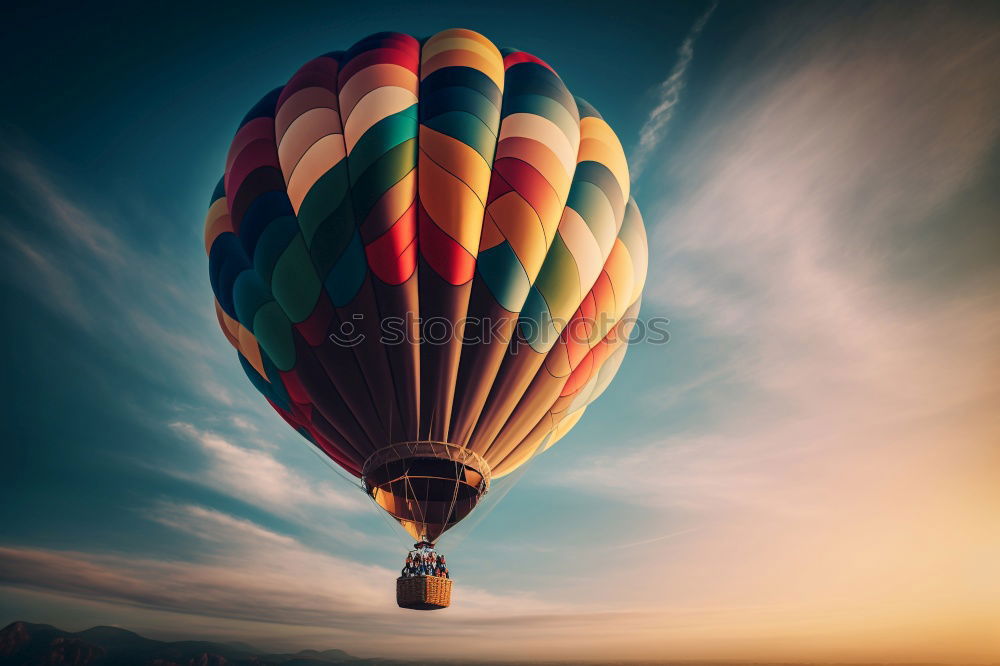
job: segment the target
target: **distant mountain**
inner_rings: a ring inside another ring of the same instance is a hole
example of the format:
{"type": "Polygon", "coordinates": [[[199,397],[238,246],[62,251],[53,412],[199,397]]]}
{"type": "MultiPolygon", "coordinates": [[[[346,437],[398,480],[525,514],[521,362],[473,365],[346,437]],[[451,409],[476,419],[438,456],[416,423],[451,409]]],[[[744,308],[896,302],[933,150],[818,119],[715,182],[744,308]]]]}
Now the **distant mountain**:
{"type": "Polygon", "coordinates": [[[185,641],[167,642],[150,639],[120,628],[100,625],[77,633],[67,632],[48,625],[17,621],[0,630],[0,666],[322,666],[328,664],[376,664],[386,666],[405,663],[386,660],[358,658],[340,650],[332,649],[323,651],[305,650],[292,654],[266,654],[244,643],[228,643],[201,641],[185,641]]]}
{"type": "MultiPolygon", "coordinates": [[[[473,662],[454,660],[398,660],[355,657],[341,650],[304,650],[294,653],[267,653],[245,643],[235,642],[183,641],[169,642],[150,639],[120,628],[100,626],[76,633],[67,632],[48,625],[17,621],[0,630],[0,666],[326,666],[333,664],[348,666],[468,666],[474,663],[483,666],[524,666],[525,662],[473,662]]],[[[812,666],[816,665],[765,662],[683,661],[606,661],[603,666],[812,666]]],[[[544,663],[550,666],[578,666],[578,662],[550,661],[544,663]]],[[[931,663],[912,664],[898,666],[945,666],[931,663]]],[[[889,664],[855,664],[849,666],[893,666],[889,664]]],[[[587,662],[594,666],[601,666],[595,662],[587,662]]],[[[839,666],[831,663],[823,666],[839,666]]]]}
{"type": "Polygon", "coordinates": [[[262,652],[261,650],[244,642],[236,641],[228,641],[224,644],[251,653],[258,653],[262,652]]]}

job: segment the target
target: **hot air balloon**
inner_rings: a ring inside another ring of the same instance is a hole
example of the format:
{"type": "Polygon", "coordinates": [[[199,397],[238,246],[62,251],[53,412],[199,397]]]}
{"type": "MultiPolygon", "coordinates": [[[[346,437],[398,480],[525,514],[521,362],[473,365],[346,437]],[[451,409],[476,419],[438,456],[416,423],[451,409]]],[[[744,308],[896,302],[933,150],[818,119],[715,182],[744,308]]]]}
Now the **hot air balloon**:
{"type": "MultiPolygon", "coordinates": [[[[613,130],[590,104],[572,95],[553,68],[532,54],[498,47],[477,32],[453,28],[422,40],[401,33],[379,33],[308,62],[249,110],[236,132],[208,212],[205,239],[217,318],[248,378],[276,412],[324,455],[360,480],[365,492],[418,542],[417,551],[428,552],[441,535],[471,513],[495,480],[509,474],[564,436],[611,381],[624,357],[646,275],[647,247],[642,217],[631,198],[627,159],[613,130]]],[[[449,604],[451,581],[436,570],[398,580],[398,604],[412,608],[440,608],[449,604]]]]}

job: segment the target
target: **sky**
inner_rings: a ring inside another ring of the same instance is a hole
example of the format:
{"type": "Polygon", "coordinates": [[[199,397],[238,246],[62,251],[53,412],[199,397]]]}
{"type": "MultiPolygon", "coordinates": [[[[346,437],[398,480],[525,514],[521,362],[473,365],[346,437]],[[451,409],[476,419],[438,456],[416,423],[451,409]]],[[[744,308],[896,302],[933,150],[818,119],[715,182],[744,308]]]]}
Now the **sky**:
{"type": "Polygon", "coordinates": [[[39,6],[9,10],[3,44],[7,100],[0,115],[0,260],[3,386],[0,482],[0,625],[21,618],[77,631],[99,623],[121,625],[150,637],[243,640],[268,648],[340,648],[361,656],[515,659],[706,659],[984,663],[1000,661],[1000,128],[1000,6],[995,3],[621,2],[405,3],[279,3],[39,6]],[[556,68],[570,89],[595,105],[623,139],[650,238],[650,268],[641,317],[669,317],[670,343],[634,345],[614,383],[570,435],[490,496],[489,505],[441,541],[457,584],[450,610],[423,615],[395,608],[392,583],[407,545],[365,497],[281,421],[250,386],[216,324],[202,238],[203,219],[233,132],[246,109],[305,61],[383,29],[423,36],[456,25],[478,30],[498,44],[534,52],[556,68]]]}

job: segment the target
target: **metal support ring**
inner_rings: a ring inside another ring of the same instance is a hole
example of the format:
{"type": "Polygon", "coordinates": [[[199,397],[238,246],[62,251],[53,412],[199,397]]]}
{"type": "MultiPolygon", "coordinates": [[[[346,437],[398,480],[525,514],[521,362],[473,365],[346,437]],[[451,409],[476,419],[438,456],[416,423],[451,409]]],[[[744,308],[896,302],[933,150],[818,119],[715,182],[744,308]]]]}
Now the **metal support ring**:
{"type": "Polygon", "coordinates": [[[435,458],[453,461],[472,468],[481,474],[485,483],[484,494],[489,488],[491,477],[491,468],[482,456],[470,449],[445,442],[427,440],[423,441],[397,442],[376,451],[365,460],[362,469],[362,478],[366,477],[374,469],[391,462],[412,458],[435,458]]]}

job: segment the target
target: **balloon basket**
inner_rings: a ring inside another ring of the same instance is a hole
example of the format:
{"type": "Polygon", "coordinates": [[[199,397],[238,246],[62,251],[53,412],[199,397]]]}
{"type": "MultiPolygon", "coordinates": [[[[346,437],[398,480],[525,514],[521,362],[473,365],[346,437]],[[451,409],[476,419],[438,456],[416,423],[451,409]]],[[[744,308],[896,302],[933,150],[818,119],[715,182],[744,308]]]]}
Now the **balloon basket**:
{"type": "Polygon", "coordinates": [[[452,580],[441,576],[410,576],[397,578],[396,594],[399,607],[417,610],[434,610],[449,607],[452,587],[452,580]]]}

